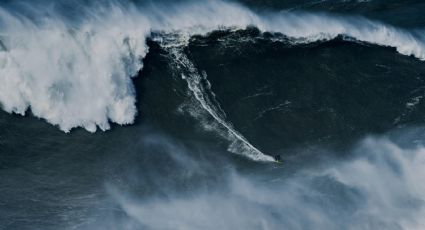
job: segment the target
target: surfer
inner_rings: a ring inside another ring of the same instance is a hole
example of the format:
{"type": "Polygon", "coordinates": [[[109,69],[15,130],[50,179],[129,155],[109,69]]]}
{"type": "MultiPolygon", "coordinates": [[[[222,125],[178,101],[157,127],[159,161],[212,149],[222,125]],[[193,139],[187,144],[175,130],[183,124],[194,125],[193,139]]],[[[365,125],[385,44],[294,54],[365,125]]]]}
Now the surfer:
{"type": "Polygon", "coordinates": [[[283,162],[282,161],[281,156],[278,154],[274,156],[274,160],[279,163],[283,162]]]}

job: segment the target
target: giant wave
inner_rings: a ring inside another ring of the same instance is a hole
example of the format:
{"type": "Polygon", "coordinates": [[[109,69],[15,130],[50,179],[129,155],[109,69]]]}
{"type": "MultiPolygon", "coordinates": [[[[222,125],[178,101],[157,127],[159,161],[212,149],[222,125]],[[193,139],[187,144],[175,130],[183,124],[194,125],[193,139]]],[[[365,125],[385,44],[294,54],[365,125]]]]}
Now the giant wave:
{"type": "MultiPolygon", "coordinates": [[[[168,39],[157,34],[175,34],[177,39],[170,42],[160,43],[165,47],[183,47],[187,45],[191,36],[224,29],[243,29],[249,26],[253,26],[264,32],[277,32],[285,35],[295,44],[300,44],[332,39],[340,35],[352,40],[384,46],[393,47],[401,54],[413,56],[421,60],[425,60],[425,44],[423,39],[413,31],[408,31],[358,17],[347,17],[297,12],[276,12],[258,13],[238,4],[221,1],[207,1],[200,3],[175,3],[167,6],[159,5],[140,6],[132,4],[118,4],[113,2],[100,6],[95,4],[81,11],[81,16],[78,20],[66,18],[54,9],[40,9],[35,13],[29,14],[21,10],[0,10],[1,27],[0,32],[0,103],[5,111],[23,115],[29,110],[37,117],[41,118],[67,132],[76,127],[81,127],[91,132],[95,132],[97,128],[108,131],[111,122],[123,125],[132,123],[137,113],[135,90],[131,78],[138,75],[143,66],[142,61],[148,51],[146,39],[156,34],[156,41],[168,39]]],[[[263,154],[254,147],[225,120],[215,106],[204,104],[211,99],[197,100],[220,124],[224,125],[232,139],[249,149],[254,160],[263,154]]],[[[193,90],[200,81],[191,76],[192,81],[188,81],[188,86],[197,99],[202,99],[204,92],[193,90]]],[[[192,66],[186,64],[181,67],[186,68],[192,66]]],[[[259,157],[264,160],[269,158],[259,157]]]]}

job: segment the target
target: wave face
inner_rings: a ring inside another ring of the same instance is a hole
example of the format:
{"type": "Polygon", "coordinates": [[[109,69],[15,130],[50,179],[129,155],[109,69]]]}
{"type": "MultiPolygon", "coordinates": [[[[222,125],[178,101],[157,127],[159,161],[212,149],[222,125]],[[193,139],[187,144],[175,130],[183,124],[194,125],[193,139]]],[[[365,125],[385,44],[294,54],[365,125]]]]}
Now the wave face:
{"type": "Polygon", "coordinates": [[[44,119],[67,132],[76,127],[82,127],[93,133],[98,126],[103,130],[110,129],[109,121],[122,125],[133,123],[136,113],[134,88],[131,80],[142,67],[142,60],[148,51],[146,47],[146,39],[151,32],[160,31],[171,33],[177,32],[187,37],[227,28],[244,28],[248,26],[254,26],[265,32],[278,32],[292,38],[295,43],[309,43],[321,40],[329,40],[341,35],[360,41],[383,46],[395,47],[401,54],[414,56],[421,60],[425,59],[425,47],[422,38],[410,32],[379,23],[360,18],[330,16],[323,14],[293,13],[256,13],[237,4],[218,1],[209,1],[201,3],[176,3],[166,7],[162,5],[137,7],[137,5],[108,3],[101,7],[97,5],[81,10],[81,16],[78,20],[60,16],[58,10],[48,10],[40,8],[38,13],[26,13],[20,8],[13,10],[2,9],[0,17],[2,22],[1,35],[1,78],[0,101],[4,110],[11,113],[24,114],[30,108],[34,115],[44,119]]]}

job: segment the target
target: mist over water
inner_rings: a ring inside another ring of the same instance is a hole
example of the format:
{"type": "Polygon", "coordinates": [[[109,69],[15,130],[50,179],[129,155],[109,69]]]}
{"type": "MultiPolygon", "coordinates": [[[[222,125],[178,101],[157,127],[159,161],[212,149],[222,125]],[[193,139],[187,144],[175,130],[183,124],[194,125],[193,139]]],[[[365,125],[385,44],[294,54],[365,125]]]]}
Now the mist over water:
{"type": "MultiPolygon", "coordinates": [[[[421,229],[425,224],[422,219],[424,212],[423,198],[425,189],[421,182],[424,178],[424,147],[418,143],[412,146],[411,140],[399,139],[398,135],[390,134],[390,136],[368,137],[355,144],[349,151],[351,156],[347,159],[340,160],[324,156],[314,164],[303,164],[295,172],[278,165],[241,172],[229,165],[225,167],[220,166],[222,159],[216,159],[205,162],[192,158],[189,150],[183,148],[169,139],[155,136],[155,143],[147,144],[152,151],[161,151],[170,158],[175,167],[170,174],[161,172],[148,176],[156,178],[160,181],[157,193],[147,198],[143,196],[143,192],[135,194],[108,184],[109,198],[122,210],[107,221],[97,222],[83,229],[100,229],[112,227],[118,229],[214,229],[218,228],[227,229],[241,228],[248,229],[279,229],[283,226],[288,229],[344,229],[421,229]],[[167,184],[167,180],[190,181],[195,185],[170,188],[167,184]],[[216,174],[212,180],[206,178],[205,172],[216,174]]],[[[423,129],[402,131],[402,136],[423,135],[423,129]]],[[[322,155],[330,150],[321,149],[322,155]]],[[[291,159],[288,164],[295,163],[296,159],[291,159]]]]}
{"type": "Polygon", "coordinates": [[[423,229],[425,189],[424,109],[425,85],[425,23],[417,11],[425,6],[415,1],[335,1],[331,7],[329,1],[172,1],[22,1],[0,2],[0,165],[0,229],[359,229],[423,229]],[[274,155],[281,155],[283,162],[275,162],[274,155]],[[418,19],[413,24],[407,17],[418,19]]]}

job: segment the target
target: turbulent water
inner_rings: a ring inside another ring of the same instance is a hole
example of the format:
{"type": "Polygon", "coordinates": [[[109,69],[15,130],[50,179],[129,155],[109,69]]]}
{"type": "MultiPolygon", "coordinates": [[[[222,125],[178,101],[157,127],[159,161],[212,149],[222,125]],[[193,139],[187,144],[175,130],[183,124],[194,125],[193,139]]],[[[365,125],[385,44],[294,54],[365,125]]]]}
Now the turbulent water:
{"type": "Polygon", "coordinates": [[[425,18],[425,3],[413,0],[344,0],[324,1],[302,0],[177,1],[49,0],[2,0],[0,7],[0,229],[268,229],[425,229],[425,223],[425,18]],[[284,163],[275,163],[274,155],[280,155],[284,163]]]}

